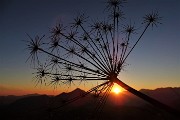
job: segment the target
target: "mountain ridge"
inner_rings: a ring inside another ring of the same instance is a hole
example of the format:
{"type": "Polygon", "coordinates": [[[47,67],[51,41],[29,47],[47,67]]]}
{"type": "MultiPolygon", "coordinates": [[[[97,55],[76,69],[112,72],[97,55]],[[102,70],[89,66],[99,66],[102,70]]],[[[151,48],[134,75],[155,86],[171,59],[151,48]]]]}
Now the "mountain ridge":
{"type": "MultiPolygon", "coordinates": [[[[2,118],[9,120],[13,119],[17,120],[21,119],[22,120],[38,120],[40,119],[45,120],[49,120],[49,114],[48,109],[51,108],[51,109],[59,107],[59,109],[52,114],[56,114],[54,120],[58,120],[60,117],[63,120],[69,120],[74,119],[74,116],[78,116],[82,119],[86,119],[87,116],[91,116],[90,113],[92,114],[98,104],[102,104],[99,101],[101,97],[94,97],[93,93],[88,95],[88,96],[80,98],[79,100],[75,101],[68,105],[64,106],[68,101],[73,99],[74,97],[81,96],[85,91],[78,88],[70,92],[66,93],[65,92],[55,96],[41,95],[33,94],[16,100],[10,104],[0,105],[0,113],[2,113],[2,118]]],[[[167,120],[172,120],[171,116],[170,119],[168,114],[163,112],[159,113],[160,111],[156,109],[152,106],[146,102],[132,94],[127,91],[124,91],[118,95],[113,93],[110,94],[107,100],[103,110],[104,116],[103,120],[114,119],[118,119],[114,116],[120,116],[121,119],[129,120],[133,119],[144,120],[144,119],[149,120],[153,119],[154,120],[163,120],[158,114],[168,117],[167,120]],[[146,116],[152,116],[152,117],[146,118],[146,116]]],[[[172,92],[174,91],[178,93],[180,92],[180,88],[172,89],[174,88],[165,88],[161,89],[150,90],[146,89],[143,89],[140,91],[156,99],[177,109],[180,111],[180,97],[172,92]],[[174,97],[171,96],[174,95],[174,97]]]]}
{"type": "MultiPolygon", "coordinates": [[[[139,91],[154,98],[154,97],[159,100],[162,101],[163,97],[163,96],[160,95],[165,95],[169,97],[170,98],[175,97],[176,99],[180,97],[180,87],[164,87],[164,88],[148,89],[140,89],[139,91]]],[[[19,96],[14,95],[0,96],[0,105],[5,105],[15,102],[16,100],[28,97],[38,96],[45,95],[47,94],[43,94],[33,93],[35,94],[30,94],[19,96]]],[[[55,98],[61,97],[65,99],[66,98],[72,98],[78,96],[79,96],[84,93],[87,92],[79,88],[77,88],[69,92],[63,92],[57,95],[46,95],[52,97],[57,97],[55,98]]],[[[125,92],[127,91],[123,91],[123,93],[125,92]]]]}

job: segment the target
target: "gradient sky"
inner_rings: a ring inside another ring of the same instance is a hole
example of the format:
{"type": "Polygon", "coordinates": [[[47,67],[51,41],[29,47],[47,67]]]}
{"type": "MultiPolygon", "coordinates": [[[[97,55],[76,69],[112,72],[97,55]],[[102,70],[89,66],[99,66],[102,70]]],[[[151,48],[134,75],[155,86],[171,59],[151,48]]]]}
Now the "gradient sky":
{"type": "MultiPolygon", "coordinates": [[[[38,86],[36,88],[32,81],[34,70],[30,69],[30,64],[25,62],[28,57],[28,51],[25,50],[26,46],[24,40],[28,39],[26,33],[30,34],[32,37],[36,35],[43,35],[48,33],[50,27],[55,26],[56,21],[60,19],[67,25],[72,22],[72,19],[79,13],[83,11],[92,19],[103,17],[106,12],[104,12],[105,6],[105,0],[1,0],[0,3],[0,95],[14,94],[19,95],[33,93],[38,93],[57,94],[67,89],[58,88],[55,92],[51,87],[38,86]]],[[[142,88],[154,89],[160,87],[180,87],[180,21],[180,0],[128,0],[128,3],[124,4],[123,10],[128,21],[134,21],[138,27],[142,22],[142,17],[153,10],[158,10],[160,14],[163,18],[161,22],[164,23],[157,28],[148,29],[142,40],[129,57],[127,61],[128,65],[119,77],[123,81],[138,90],[142,88]]]]}

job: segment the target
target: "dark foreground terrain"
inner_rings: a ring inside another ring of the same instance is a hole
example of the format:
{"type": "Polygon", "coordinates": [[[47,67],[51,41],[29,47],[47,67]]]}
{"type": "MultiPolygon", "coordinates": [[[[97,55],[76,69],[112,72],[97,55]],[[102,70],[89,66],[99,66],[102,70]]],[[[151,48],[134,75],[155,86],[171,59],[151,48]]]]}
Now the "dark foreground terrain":
{"type": "MultiPolygon", "coordinates": [[[[180,120],[172,115],[156,108],[126,91],[117,95],[111,93],[108,98],[106,104],[101,106],[103,109],[96,110],[97,104],[101,104],[97,100],[101,98],[94,97],[92,94],[77,101],[65,106],[55,109],[56,107],[61,106],[67,103],[67,100],[75,97],[80,95],[84,93],[84,91],[80,89],[77,89],[73,91],[68,93],[62,93],[56,96],[39,95],[37,94],[22,96],[0,96],[0,119],[3,120],[95,120],[100,117],[103,120],[180,120]]],[[[180,88],[157,88],[159,89],[151,90],[143,89],[140,91],[180,111],[180,88]]]]}

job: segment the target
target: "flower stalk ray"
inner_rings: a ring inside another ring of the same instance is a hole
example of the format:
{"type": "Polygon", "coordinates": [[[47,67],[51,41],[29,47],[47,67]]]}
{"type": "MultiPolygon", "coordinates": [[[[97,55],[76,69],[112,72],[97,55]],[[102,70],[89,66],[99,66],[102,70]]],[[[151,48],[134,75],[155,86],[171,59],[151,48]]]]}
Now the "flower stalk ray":
{"type": "Polygon", "coordinates": [[[89,18],[82,14],[75,18],[73,23],[68,27],[64,27],[63,23],[59,23],[50,29],[50,35],[40,37],[36,36],[34,39],[28,35],[30,39],[27,43],[28,43],[27,48],[30,52],[30,56],[28,58],[31,62],[37,71],[36,80],[36,84],[41,84],[44,82],[48,85],[53,85],[57,87],[57,85],[69,85],[74,84],[75,81],[85,82],[96,81],[100,81],[103,83],[91,89],[84,94],[76,97],[68,101],[63,105],[51,109],[56,109],[60,108],[81,98],[82,98],[90,93],[98,91],[102,86],[106,86],[100,93],[104,92],[103,96],[101,99],[102,103],[98,105],[95,111],[101,112],[114,83],[116,83],[130,92],[143,99],[149,102],[157,107],[165,110],[171,113],[178,113],[177,111],[139,92],[118,79],[118,74],[122,71],[127,59],[143,37],[147,31],[149,27],[157,27],[160,22],[161,18],[158,13],[159,12],[153,11],[152,13],[144,15],[142,25],[144,25],[137,39],[134,39],[133,34],[137,30],[135,26],[131,24],[121,26],[123,22],[124,17],[124,13],[122,11],[122,7],[126,0],[108,0],[107,3],[108,13],[110,13],[111,19],[107,21],[96,21],[92,23],[90,27],[85,26],[89,18]],[[38,67],[44,64],[46,64],[46,67],[38,67]],[[132,45],[129,43],[134,43],[132,45]]]}

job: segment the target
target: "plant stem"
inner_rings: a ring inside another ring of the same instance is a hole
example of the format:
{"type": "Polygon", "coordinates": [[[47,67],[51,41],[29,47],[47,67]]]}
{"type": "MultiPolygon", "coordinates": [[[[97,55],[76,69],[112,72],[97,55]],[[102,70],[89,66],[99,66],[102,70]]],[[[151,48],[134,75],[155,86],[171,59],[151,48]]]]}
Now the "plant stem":
{"type": "MultiPolygon", "coordinates": [[[[132,51],[138,43],[146,31],[147,29],[150,25],[150,23],[148,24],[147,25],[142,33],[136,42],[133,46],[125,57],[126,58],[122,58],[122,61],[121,66],[123,64],[132,51]]],[[[124,56],[123,55],[123,57],[124,57],[124,56]]]]}
{"type": "Polygon", "coordinates": [[[148,102],[156,107],[161,109],[165,111],[170,113],[176,117],[180,118],[180,112],[177,110],[171,107],[156,100],[151,97],[148,96],[140,92],[129,86],[117,78],[113,81],[131,93],[137,96],[138,97],[139,97],[148,102]]]}

